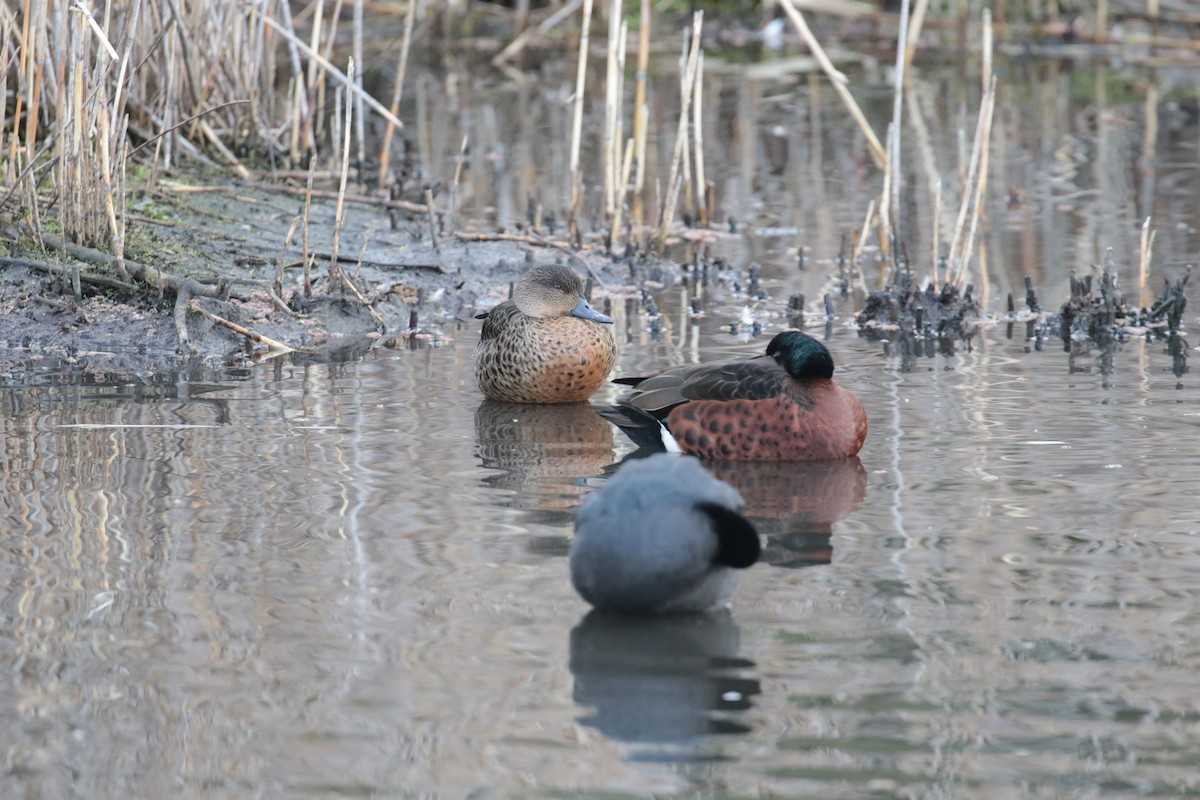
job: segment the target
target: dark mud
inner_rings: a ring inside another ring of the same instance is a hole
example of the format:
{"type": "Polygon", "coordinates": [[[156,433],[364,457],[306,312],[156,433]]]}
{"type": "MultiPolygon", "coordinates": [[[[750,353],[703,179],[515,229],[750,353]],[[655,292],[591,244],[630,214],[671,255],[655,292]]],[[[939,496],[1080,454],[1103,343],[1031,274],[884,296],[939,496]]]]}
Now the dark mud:
{"type": "Polygon", "coordinates": [[[157,195],[151,216],[130,221],[129,274],[141,269],[140,279],[124,277],[100,253],[53,248],[39,249],[28,239],[8,234],[8,256],[0,262],[0,377],[33,361],[57,374],[108,369],[149,375],[199,361],[218,371],[293,349],[293,358],[339,360],[359,357],[371,348],[439,345],[475,322],[474,315],[507,297],[510,285],[535,261],[560,261],[591,278],[594,303],[636,293],[642,280],[678,271],[671,263],[609,258],[599,244],[568,251],[561,231],[502,235],[432,232],[428,215],[392,202],[349,201],[336,262],[346,281],[331,271],[336,202],[331,198],[314,199],[309,215],[310,292],[304,291],[303,246],[304,199],[293,187],[229,184],[157,195]],[[282,264],[283,293],[273,291],[282,264]]]}

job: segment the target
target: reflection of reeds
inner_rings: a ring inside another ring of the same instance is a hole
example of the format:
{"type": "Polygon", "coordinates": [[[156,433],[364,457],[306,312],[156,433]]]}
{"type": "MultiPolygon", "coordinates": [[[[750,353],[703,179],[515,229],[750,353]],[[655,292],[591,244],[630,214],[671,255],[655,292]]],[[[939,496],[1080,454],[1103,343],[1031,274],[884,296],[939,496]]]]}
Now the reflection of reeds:
{"type": "MultiPolygon", "coordinates": [[[[363,61],[352,81],[331,63],[339,41],[352,41],[357,54],[370,39],[361,16],[362,4],[353,4],[354,15],[340,20],[341,3],[315,2],[292,17],[293,3],[243,4],[227,0],[179,6],[166,0],[119,4],[92,19],[82,5],[50,0],[28,4],[28,13],[0,15],[1,48],[11,99],[0,106],[0,130],[9,136],[0,155],[7,194],[3,201],[36,230],[43,228],[42,209],[52,209],[68,240],[101,246],[123,257],[126,239],[125,182],[131,136],[145,148],[140,157],[153,160],[145,184],[152,188],[159,169],[212,160],[233,175],[251,177],[250,160],[266,155],[283,161],[281,172],[305,165],[314,151],[332,175],[342,169],[344,119],[353,118],[361,157],[362,133],[370,115],[383,122],[378,174],[383,189],[394,181],[392,151],[401,99],[420,93],[404,86],[413,39],[420,45],[417,3],[407,3],[399,52],[394,61],[394,85],[388,106],[376,102],[361,88],[363,61]],[[348,116],[331,125],[328,109],[336,105],[348,116]],[[349,97],[335,98],[328,92],[349,82],[349,97]]],[[[706,226],[716,212],[704,162],[702,59],[697,53],[696,77],[688,86],[690,139],[682,139],[672,178],[660,172],[646,144],[651,134],[647,94],[652,6],[641,0],[631,127],[623,122],[626,34],[620,6],[612,6],[604,136],[604,214],[613,240],[649,221],[662,233],[681,208],[706,226]],[[658,220],[643,204],[654,203],[663,211],[658,220]],[[687,191],[687,206],[678,204],[679,191],[687,191]]],[[[600,166],[581,162],[586,66],[591,2],[573,0],[527,28],[528,3],[514,13],[516,37],[494,60],[505,63],[584,5],[571,140],[571,221],[583,214],[582,178],[600,166]]],[[[811,49],[868,144],[873,159],[887,172],[888,201],[877,205],[880,245],[887,250],[906,234],[895,197],[903,189],[896,146],[890,158],[792,0],[777,0],[811,49]]],[[[979,227],[987,178],[986,117],[982,110],[974,144],[979,156],[963,155],[962,226],[943,220],[942,230],[953,235],[952,278],[963,282],[979,227]]],[[[1131,57],[1194,61],[1199,43],[1174,35],[1196,19],[1178,3],[1160,10],[1152,1],[1145,6],[1144,19],[1159,23],[1148,37],[1127,29],[1122,44],[1109,40],[1104,51],[1131,57]]],[[[913,94],[902,78],[925,27],[925,47],[945,33],[969,30],[950,24],[973,5],[911,0],[911,15],[900,16],[895,135],[914,136],[900,124],[901,97],[913,94]]],[[[1051,3],[1041,33],[1067,31],[1081,40],[1106,41],[1112,23],[1106,3],[1067,18],[1051,3]]],[[[1001,4],[995,20],[1000,45],[1036,37],[1034,4],[1001,4]]],[[[461,199],[449,198],[448,213],[469,205],[488,173],[480,168],[465,175],[461,199]]],[[[425,175],[434,174],[450,159],[436,148],[417,146],[425,175]]],[[[835,14],[864,15],[862,3],[828,2],[835,14]]],[[[1154,132],[1148,115],[1144,159],[1153,158],[1154,132]]],[[[551,211],[562,212],[564,199],[535,197],[551,211]]],[[[429,18],[447,15],[447,1],[425,8],[429,18]]],[[[1149,113],[1160,101],[1151,82],[1145,101],[1149,113]]],[[[540,147],[550,150],[566,145],[566,135],[540,147]]],[[[418,133],[426,138],[452,110],[418,133]]],[[[1126,3],[1120,13],[1128,21],[1139,13],[1126,3]]],[[[485,152],[477,135],[470,135],[474,152],[485,152]]],[[[449,151],[462,133],[443,142],[449,151]]],[[[984,99],[995,100],[987,81],[984,99]]]]}
{"type": "MultiPolygon", "coordinates": [[[[902,112],[906,105],[907,69],[928,3],[918,0],[911,21],[909,0],[902,3],[893,86],[894,90],[893,113],[888,128],[885,149],[879,142],[846,86],[845,76],[834,68],[791,0],[777,0],[804,38],[865,137],[875,162],[884,171],[881,196],[870,203],[863,226],[851,249],[851,269],[862,270],[861,260],[873,226],[877,226],[879,252],[897,265],[907,261],[902,256],[904,230],[900,220],[902,178],[900,157],[901,151],[902,112]]],[[[983,94],[968,164],[961,176],[959,207],[950,246],[946,278],[960,288],[965,285],[983,208],[987,181],[989,142],[995,101],[996,81],[992,68],[993,35],[990,12],[985,10],[983,16],[983,94]]],[[[934,164],[928,131],[915,103],[910,103],[919,149],[924,154],[935,217],[933,234],[931,276],[937,281],[939,253],[941,192],[939,172],[934,164]]],[[[887,280],[887,271],[880,271],[881,289],[887,280]]]]}

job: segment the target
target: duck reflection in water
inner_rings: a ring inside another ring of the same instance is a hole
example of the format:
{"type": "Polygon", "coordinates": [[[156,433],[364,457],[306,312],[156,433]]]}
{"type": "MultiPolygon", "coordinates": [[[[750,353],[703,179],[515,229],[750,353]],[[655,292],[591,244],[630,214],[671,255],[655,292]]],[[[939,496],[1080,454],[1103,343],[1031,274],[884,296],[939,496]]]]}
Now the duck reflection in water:
{"type": "MultiPolygon", "coordinates": [[[[612,462],[614,437],[613,427],[603,420],[594,409],[584,404],[533,405],[484,400],[475,413],[476,452],[483,467],[497,471],[482,478],[486,486],[512,492],[505,506],[528,511],[527,521],[546,524],[569,525],[574,517],[572,510],[589,491],[588,480],[600,476],[612,462]]],[[[551,550],[565,554],[569,539],[562,537],[551,550]]]]}
{"type": "MultiPolygon", "coordinates": [[[[613,739],[632,743],[687,744],[718,734],[744,734],[752,728],[743,715],[751,706],[751,698],[762,692],[753,661],[740,657],[740,631],[728,611],[699,615],[630,616],[591,611],[570,633],[570,667],[574,680],[574,702],[592,710],[579,721],[613,739]]],[[[699,754],[676,754],[679,760],[694,760],[699,754]]]]}
{"type": "Polygon", "coordinates": [[[834,524],[855,512],[865,499],[868,476],[859,458],[855,456],[844,459],[808,462],[708,462],[704,464],[715,477],[728,483],[740,493],[747,503],[742,512],[765,539],[761,561],[776,567],[794,568],[831,563],[832,555],[832,534],[834,524]]]}

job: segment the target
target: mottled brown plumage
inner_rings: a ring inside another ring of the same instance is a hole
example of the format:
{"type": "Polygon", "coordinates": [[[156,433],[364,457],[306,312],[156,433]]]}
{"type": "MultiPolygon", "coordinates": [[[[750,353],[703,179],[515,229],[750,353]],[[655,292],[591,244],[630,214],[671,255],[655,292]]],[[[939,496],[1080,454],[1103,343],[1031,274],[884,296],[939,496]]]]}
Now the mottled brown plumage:
{"type": "Polygon", "coordinates": [[[490,399],[512,403],[565,403],[586,401],[607,378],[615,362],[616,351],[610,318],[595,311],[583,297],[583,281],[570,269],[561,265],[539,265],[531,268],[519,281],[510,300],[500,304],[485,314],[481,338],[474,353],[476,379],[481,391],[490,399]]]}
{"type": "Polygon", "coordinates": [[[824,345],[800,331],[784,331],[771,341],[764,356],[744,360],[677,367],[645,379],[619,379],[636,388],[615,407],[600,412],[625,430],[639,445],[652,446],[659,442],[660,422],[684,452],[711,460],[770,460],[809,461],[848,457],[858,453],[866,437],[867,423],[864,409],[855,395],[832,382],[833,361],[824,345]]]}

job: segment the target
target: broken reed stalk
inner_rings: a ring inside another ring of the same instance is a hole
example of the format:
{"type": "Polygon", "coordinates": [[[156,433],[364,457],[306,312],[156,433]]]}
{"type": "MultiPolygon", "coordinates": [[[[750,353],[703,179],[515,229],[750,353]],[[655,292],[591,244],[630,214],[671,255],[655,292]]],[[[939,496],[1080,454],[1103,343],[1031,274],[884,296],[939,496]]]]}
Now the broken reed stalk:
{"type": "Polygon", "coordinates": [[[303,225],[302,232],[303,285],[304,296],[308,298],[312,296],[311,267],[313,259],[311,254],[309,237],[314,177],[317,157],[315,153],[310,157],[305,196],[303,225]]]}
{"type": "Polygon", "coordinates": [[[879,234],[879,244],[881,255],[885,256],[891,252],[892,230],[891,209],[893,208],[892,191],[894,176],[893,161],[893,156],[898,150],[898,125],[889,122],[886,135],[888,157],[885,163],[882,188],[878,204],[879,234]]]}
{"type": "MultiPolygon", "coordinates": [[[[860,230],[860,234],[851,251],[849,272],[851,276],[850,282],[852,287],[861,286],[865,291],[865,276],[861,264],[862,254],[865,248],[876,213],[877,201],[873,198],[869,203],[867,213],[860,230]],[[852,279],[855,271],[859,274],[860,280],[856,282],[852,279]]],[[[884,276],[884,271],[881,271],[881,280],[884,276]]],[[[878,209],[882,212],[882,206],[878,209]]]]}
{"type": "Polygon", "coordinates": [[[526,48],[535,35],[541,35],[552,29],[575,12],[583,4],[583,0],[572,0],[541,23],[534,29],[524,29],[502,50],[492,58],[492,63],[499,67],[511,60],[526,48]]]}
{"type": "MultiPolygon", "coordinates": [[[[679,187],[683,194],[682,206],[687,209],[689,215],[694,208],[693,195],[691,146],[692,140],[691,135],[685,135],[679,157],[680,170],[679,187]]],[[[681,97],[685,95],[689,98],[689,103],[694,94],[694,80],[689,84],[687,67],[690,53],[690,44],[686,35],[682,38],[679,61],[679,89],[681,97]]],[[[688,110],[681,110],[681,122],[690,127],[690,118],[688,110]]],[[[677,210],[681,205],[677,201],[671,205],[677,210]]],[[[697,75],[699,67],[697,60],[697,75]]]]}
{"type": "Polygon", "coordinates": [[[866,138],[872,158],[878,168],[884,169],[886,162],[886,152],[863,113],[846,86],[848,79],[833,65],[792,0],[776,0],[807,44],[818,63],[828,77],[862,133],[866,138]]]}
{"type": "Polygon", "coordinates": [[[919,40],[924,20],[929,4],[929,0],[916,0],[908,24],[907,43],[905,49],[905,56],[904,63],[908,66],[912,63],[919,40]]]}
{"type": "MultiPolygon", "coordinates": [[[[299,138],[302,125],[307,118],[307,97],[303,90],[304,84],[300,77],[303,73],[299,52],[293,42],[288,42],[287,52],[291,68],[291,76],[288,89],[282,92],[286,102],[290,102],[291,106],[289,115],[288,138],[288,151],[294,164],[300,162],[299,138]]],[[[290,5],[284,2],[278,6],[285,28],[291,30],[294,26],[290,5]]],[[[266,86],[276,86],[273,73],[266,86]]],[[[265,25],[260,30],[265,40],[265,25]]],[[[269,47],[267,52],[273,52],[269,47]]]]}
{"type": "Polygon", "coordinates": [[[620,178],[620,168],[624,161],[624,151],[621,144],[626,140],[625,131],[625,123],[623,111],[623,102],[625,86],[625,76],[628,25],[626,20],[622,20],[619,31],[617,50],[616,78],[617,86],[615,94],[616,101],[614,141],[615,145],[615,157],[613,165],[616,188],[616,203],[618,207],[622,203],[626,185],[620,178]]]}
{"type": "MultiPolygon", "coordinates": [[[[100,159],[99,187],[105,216],[109,227],[110,245],[116,258],[117,272],[123,277],[128,277],[124,265],[125,218],[123,201],[118,217],[118,203],[114,200],[121,181],[114,182],[114,165],[109,153],[113,138],[108,115],[101,110],[99,117],[99,136],[96,144],[100,159]]],[[[123,155],[127,148],[127,139],[117,137],[122,154],[117,158],[123,163],[123,155]]],[[[99,96],[103,102],[104,93],[100,92],[99,96]]],[[[123,200],[124,194],[119,194],[123,200]]]]}
{"type": "MultiPolygon", "coordinates": [[[[363,98],[366,92],[363,90],[362,69],[354,76],[353,82],[356,88],[353,99],[356,142],[356,157],[357,163],[362,164],[365,160],[365,114],[363,104],[363,98]]],[[[360,65],[364,63],[363,45],[363,0],[354,0],[353,5],[352,45],[355,62],[360,65]]]]}
{"type": "Polygon", "coordinates": [[[604,177],[604,208],[606,217],[611,220],[615,212],[618,191],[617,184],[620,156],[617,151],[620,145],[618,130],[618,121],[621,110],[621,98],[619,91],[618,49],[620,42],[623,12],[620,4],[613,4],[610,8],[608,37],[606,51],[605,113],[603,139],[604,177]]]}
{"type": "Polygon", "coordinates": [[[632,138],[627,141],[624,152],[624,159],[621,171],[620,185],[623,187],[617,202],[615,212],[612,218],[610,240],[610,252],[616,253],[625,206],[625,187],[629,186],[634,150],[634,142],[632,138]]]}
{"type": "Polygon", "coordinates": [[[975,228],[981,210],[976,203],[982,196],[982,170],[986,168],[987,157],[986,152],[990,130],[991,108],[994,104],[994,78],[993,89],[984,95],[978,118],[975,138],[971,150],[965,182],[963,186],[954,231],[951,240],[947,269],[947,280],[959,286],[965,285],[970,260],[975,228]]]}
{"type": "MultiPolygon", "coordinates": [[[[405,78],[415,21],[417,0],[409,0],[406,16],[404,33],[395,73],[392,99],[389,109],[392,115],[398,118],[405,78]]],[[[386,186],[390,161],[391,145],[397,126],[387,120],[380,148],[379,165],[379,184],[381,188],[386,186]]]]}
{"type": "MultiPolygon", "coordinates": [[[[5,15],[0,21],[0,63],[7,65],[10,63],[10,48],[12,40],[12,21],[5,15]]],[[[0,183],[10,186],[14,184],[15,172],[15,165],[12,160],[4,161],[2,145],[3,138],[0,134],[0,166],[7,167],[7,172],[0,176],[0,183]]],[[[8,84],[10,70],[5,68],[0,75],[0,96],[9,97],[8,84]]],[[[0,103],[0,132],[7,130],[7,120],[6,115],[8,103],[0,103]]]]}
{"type": "Polygon", "coordinates": [[[436,253],[439,249],[438,228],[432,188],[429,184],[426,184],[423,190],[431,241],[433,247],[436,253]]]}
{"type": "Polygon", "coordinates": [[[638,226],[644,223],[644,190],[648,111],[646,100],[646,89],[650,42],[651,9],[650,0],[641,0],[640,13],[639,44],[635,85],[634,112],[634,157],[636,164],[633,192],[632,222],[638,226]]]}
{"type": "Polygon", "coordinates": [[[272,350],[285,353],[298,351],[297,349],[214,314],[202,308],[193,300],[188,304],[187,309],[199,314],[224,327],[255,342],[263,345],[272,350]]]}
{"type": "Polygon", "coordinates": [[[899,224],[901,175],[900,165],[901,127],[906,79],[906,64],[910,9],[910,0],[902,0],[895,69],[893,75],[894,91],[892,120],[887,131],[888,158],[886,162],[884,194],[880,202],[881,244],[885,255],[892,255],[893,242],[899,241],[892,226],[899,224]]]}
{"type": "MultiPolygon", "coordinates": [[[[305,133],[301,151],[314,149],[320,132],[318,127],[322,125],[322,116],[315,113],[316,109],[324,107],[325,82],[316,59],[310,58],[307,64],[306,84],[308,93],[313,95],[313,102],[309,103],[309,112],[305,118],[305,133]]],[[[324,24],[324,0],[316,0],[311,16],[312,20],[312,29],[310,33],[310,43],[307,53],[316,53],[320,49],[324,24]]]]}
{"type": "Polygon", "coordinates": [[[362,101],[386,121],[399,128],[404,129],[404,123],[387,108],[363,89],[355,85],[352,79],[309,45],[297,38],[296,34],[287,30],[279,23],[269,17],[263,17],[264,22],[282,35],[286,41],[294,45],[320,67],[322,74],[335,79],[338,83],[347,88],[353,97],[361,97],[362,101]]]}
{"type": "Polygon", "coordinates": [[[341,235],[345,220],[345,191],[347,186],[352,126],[353,104],[349,101],[353,84],[352,77],[356,66],[352,57],[348,60],[346,88],[345,119],[341,155],[341,168],[337,201],[336,200],[334,229],[332,235],[328,293],[332,293],[340,283],[340,268],[338,262],[338,254],[341,235]]]}
{"type": "Polygon", "coordinates": [[[694,97],[692,102],[693,112],[693,154],[695,161],[694,179],[695,183],[695,208],[700,227],[708,228],[710,211],[707,205],[706,177],[704,160],[702,112],[704,61],[704,53],[699,52],[696,78],[693,83],[694,97]]]}
{"type": "Polygon", "coordinates": [[[986,180],[991,126],[995,100],[996,78],[991,72],[992,31],[990,10],[985,9],[983,14],[984,26],[984,43],[985,89],[982,99],[965,182],[963,186],[954,232],[951,241],[947,270],[947,279],[961,288],[965,284],[979,218],[981,214],[986,180]]]}
{"type": "MultiPolygon", "coordinates": [[[[466,157],[470,135],[464,134],[456,161],[453,178],[450,188],[448,206],[445,216],[445,230],[454,231],[454,220],[457,204],[457,196],[466,157]]],[[[431,196],[425,201],[432,211],[432,200],[431,196]]]]}
{"type": "Polygon", "coordinates": [[[569,167],[570,191],[570,201],[568,213],[568,225],[571,240],[579,241],[577,218],[580,202],[581,181],[579,171],[579,158],[582,127],[583,104],[589,41],[590,23],[594,0],[584,0],[584,7],[579,48],[579,55],[577,67],[569,167]]]}
{"type": "Polygon", "coordinates": [[[703,11],[697,11],[693,13],[691,43],[685,67],[681,89],[680,112],[677,134],[668,176],[667,193],[660,209],[660,220],[655,236],[655,245],[657,250],[661,251],[672,224],[680,190],[679,175],[683,152],[687,141],[689,107],[697,74],[703,18],[703,11]]]}
{"type": "Polygon", "coordinates": [[[934,183],[933,225],[931,251],[931,264],[930,271],[932,284],[936,287],[939,283],[939,274],[940,228],[942,208],[941,189],[941,183],[934,183]]]}
{"type": "Polygon", "coordinates": [[[1142,308],[1145,304],[1145,293],[1154,240],[1156,232],[1151,229],[1151,217],[1147,216],[1141,228],[1139,248],[1139,265],[1138,304],[1142,308]]]}
{"type": "Polygon", "coordinates": [[[979,167],[975,177],[969,231],[964,248],[961,253],[961,263],[957,284],[961,288],[965,285],[971,254],[974,250],[974,246],[978,225],[981,218],[988,178],[990,154],[990,138],[995,101],[996,79],[993,74],[990,89],[985,93],[981,110],[982,129],[979,133],[982,142],[979,146],[979,167]]]}

